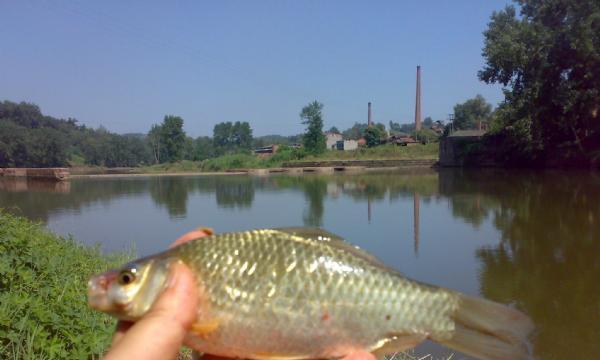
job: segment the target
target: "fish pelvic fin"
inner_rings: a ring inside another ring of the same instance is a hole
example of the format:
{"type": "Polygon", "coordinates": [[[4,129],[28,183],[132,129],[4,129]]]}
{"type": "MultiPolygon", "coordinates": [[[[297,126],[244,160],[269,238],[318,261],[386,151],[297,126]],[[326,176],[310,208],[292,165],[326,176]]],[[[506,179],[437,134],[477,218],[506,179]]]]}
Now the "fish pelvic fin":
{"type": "Polygon", "coordinates": [[[452,316],[455,322],[455,329],[450,337],[433,340],[454,349],[483,360],[502,360],[506,359],[523,360],[530,359],[529,343],[527,337],[533,329],[533,323],[527,316],[519,311],[504,305],[487,300],[472,297],[460,294],[459,299],[459,305],[452,316]]]}
{"type": "Polygon", "coordinates": [[[220,320],[215,318],[216,319],[212,319],[200,322],[196,322],[192,325],[191,330],[191,332],[198,336],[203,337],[204,337],[213,332],[218,328],[220,324],[220,320]]]}
{"type": "Polygon", "coordinates": [[[405,351],[415,347],[422,342],[427,339],[427,335],[423,334],[397,334],[383,340],[378,343],[374,348],[370,350],[377,359],[381,360],[385,359],[385,356],[405,351]]]}

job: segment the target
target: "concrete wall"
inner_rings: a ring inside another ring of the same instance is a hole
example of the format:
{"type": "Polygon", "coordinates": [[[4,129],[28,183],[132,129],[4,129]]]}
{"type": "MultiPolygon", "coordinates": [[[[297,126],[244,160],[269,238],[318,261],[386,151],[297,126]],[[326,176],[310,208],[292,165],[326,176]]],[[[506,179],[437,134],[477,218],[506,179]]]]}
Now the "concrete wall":
{"type": "Polygon", "coordinates": [[[337,141],[342,140],[343,140],[342,136],[341,134],[337,134],[327,133],[326,136],[326,145],[327,149],[332,150],[336,150],[336,145],[337,141]]]}
{"type": "Polygon", "coordinates": [[[481,136],[448,136],[450,137],[441,138],[439,148],[439,165],[448,167],[459,166],[464,166],[465,156],[464,150],[469,144],[473,144],[481,142],[481,136]]]}
{"type": "Polygon", "coordinates": [[[4,168],[0,170],[0,176],[9,177],[19,177],[36,178],[58,180],[65,180],[69,178],[70,174],[68,168],[4,168]]]}
{"type": "Polygon", "coordinates": [[[358,142],[355,140],[344,140],[344,144],[343,146],[345,151],[352,150],[356,150],[358,147],[358,142]]]}

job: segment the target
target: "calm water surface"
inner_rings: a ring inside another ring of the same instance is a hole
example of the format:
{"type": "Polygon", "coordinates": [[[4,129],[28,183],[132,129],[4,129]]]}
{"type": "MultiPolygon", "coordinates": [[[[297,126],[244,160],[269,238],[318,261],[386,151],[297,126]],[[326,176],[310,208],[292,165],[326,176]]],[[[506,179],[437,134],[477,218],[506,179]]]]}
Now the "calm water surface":
{"type": "MultiPolygon", "coordinates": [[[[319,175],[258,177],[238,176],[162,177],[97,179],[78,179],[58,184],[27,181],[0,181],[0,206],[18,214],[45,222],[49,228],[60,234],[70,235],[87,244],[98,244],[107,252],[133,248],[141,256],[163,250],[179,235],[198,226],[210,226],[220,232],[266,227],[301,226],[321,226],[378,256],[386,263],[412,278],[513,305],[530,315],[535,323],[534,352],[537,359],[571,359],[596,358],[600,352],[600,177],[599,173],[557,172],[525,172],[444,170],[439,172],[423,170],[406,172],[366,173],[355,175],[319,175]]],[[[437,356],[448,356],[452,351],[430,344],[417,348],[417,354],[433,353],[437,356]]],[[[467,358],[456,353],[452,359],[467,358]]]]}

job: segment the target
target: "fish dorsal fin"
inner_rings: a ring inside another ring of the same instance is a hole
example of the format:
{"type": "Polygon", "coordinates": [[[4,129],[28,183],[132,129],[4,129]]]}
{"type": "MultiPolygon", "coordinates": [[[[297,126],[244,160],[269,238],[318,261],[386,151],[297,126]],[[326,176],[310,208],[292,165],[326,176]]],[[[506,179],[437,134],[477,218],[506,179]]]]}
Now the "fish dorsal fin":
{"type": "Polygon", "coordinates": [[[347,242],[340,236],[319,228],[297,227],[287,227],[285,228],[276,228],[275,230],[299,237],[322,241],[327,241],[331,246],[348,252],[359,258],[365,260],[375,266],[388,270],[392,270],[380,260],[358,247],[347,242]]]}

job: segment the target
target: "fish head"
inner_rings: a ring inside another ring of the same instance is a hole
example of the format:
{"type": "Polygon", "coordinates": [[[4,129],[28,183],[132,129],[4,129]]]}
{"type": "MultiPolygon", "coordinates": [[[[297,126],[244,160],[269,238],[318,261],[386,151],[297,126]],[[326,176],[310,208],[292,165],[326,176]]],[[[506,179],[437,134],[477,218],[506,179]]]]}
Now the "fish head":
{"type": "Polygon", "coordinates": [[[111,270],[91,278],[88,283],[88,303],[91,308],[110,314],[120,319],[134,321],[138,319],[145,314],[165,287],[167,281],[170,265],[170,260],[150,258],[135,261],[127,264],[119,269],[111,270]]]}

